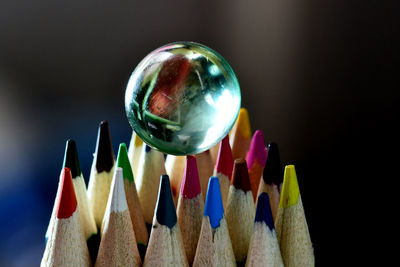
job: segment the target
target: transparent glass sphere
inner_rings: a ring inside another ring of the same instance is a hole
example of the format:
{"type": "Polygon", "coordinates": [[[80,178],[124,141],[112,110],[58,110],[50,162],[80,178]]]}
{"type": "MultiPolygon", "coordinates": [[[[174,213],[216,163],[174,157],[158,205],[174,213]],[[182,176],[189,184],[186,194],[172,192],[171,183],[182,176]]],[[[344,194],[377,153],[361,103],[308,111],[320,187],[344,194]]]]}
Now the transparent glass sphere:
{"type": "Polygon", "coordinates": [[[233,70],[224,58],[216,52],[201,44],[190,42],[177,42],[160,47],[153,51],[142,60],[133,72],[129,80],[125,94],[125,107],[127,116],[131,126],[141,139],[151,146],[168,154],[180,155],[197,154],[210,148],[219,142],[231,129],[237,117],[240,107],[241,97],[239,84],[233,70]]]}

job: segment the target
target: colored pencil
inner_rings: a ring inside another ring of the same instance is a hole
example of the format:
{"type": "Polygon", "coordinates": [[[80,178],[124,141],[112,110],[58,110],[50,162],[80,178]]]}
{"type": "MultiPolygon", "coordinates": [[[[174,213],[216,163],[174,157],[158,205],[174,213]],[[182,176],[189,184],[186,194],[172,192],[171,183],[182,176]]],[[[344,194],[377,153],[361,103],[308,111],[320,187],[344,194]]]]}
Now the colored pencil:
{"type": "MultiPolygon", "coordinates": [[[[202,193],[203,192],[207,192],[207,188],[209,179],[213,174],[214,166],[212,162],[211,155],[208,149],[205,151],[196,155],[196,159],[198,168],[200,184],[202,193]]],[[[203,194],[203,198],[205,201],[205,197],[203,194]]]]}
{"type": "Polygon", "coordinates": [[[254,202],[249,179],[246,161],[243,159],[236,159],[234,163],[234,168],[227,202],[226,217],[234,254],[238,264],[243,265],[246,259],[250,241],[253,230],[255,211],[254,202]]]}
{"type": "Polygon", "coordinates": [[[227,224],[224,213],[218,177],[210,177],[202,222],[200,235],[195,257],[193,267],[202,266],[236,266],[235,256],[233,252],[227,224]]]}
{"type": "Polygon", "coordinates": [[[133,228],[124,187],[123,168],[117,167],[114,174],[107,205],[102,224],[101,233],[101,241],[95,266],[97,267],[120,266],[141,266],[141,261],[133,228]]]}
{"type": "Polygon", "coordinates": [[[143,142],[140,138],[136,133],[137,132],[133,131],[132,134],[128,150],[128,155],[131,165],[131,167],[134,177],[136,177],[140,159],[140,155],[142,150],[143,142]]]}
{"type": "Polygon", "coordinates": [[[249,151],[247,154],[246,158],[249,174],[250,184],[253,194],[254,201],[256,201],[258,189],[263,172],[267,156],[267,150],[265,146],[263,134],[261,130],[256,130],[252,138],[249,151]]]}
{"type": "Polygon", "coordinates": [[[148,241],[148,233],[139,199],[135,184],[134,177],[131,169],[131,165],[129,160],[125,143],[120,143],[119,150],[117,158],[117,167],[123,168],[123,180],[126,197],[126,199],[135,236],[141,256],[144,257],[146,248],[148,241]]]}
{"type": "Polygon", "coordinates": [[[94,158],[91,170],[88,188],[88,197],[97,227],[100,228],[102,223],[103,218],[109,194],[110,187],[114,171],[115,160],[108,123],[107,121],[102,121],[99,126],[96,148],[94,155],[94,158]]]}
{"type": "Polygon", "coordinates": [[[304,211],[296,173],[294,165],[288,165],[285,169],[282,190],[276,222],[276,230],[284,265],[289,267],[296,266],[314,266],[315,264],[313,248],[304,211]]]}
{"type": "Polygon", "coordinates": [[[252,135],[249,117],[248,112],[245,108],[241,108],[237,119],[230,133],[230,142],[232,150],[233,159],[242,158],[246,158],[246,155],[249,149],[252,135]]]}
{"type": "Polygon", "coordinates": [[[138,169],[138,174],[135,181],[138,194],[144,217],[146,223],[151,225],[157,201],[157,193],[159,189],[160,180],[160,176],[166,173],[165,169],[164,160],[164,154],[157,150],[153,149],[145,143],[142,149],[143,149],[141,153],[140,165],[138,169]]]}
{"type": "Polygon", "coordinates": [[[81,170],[79,160],[78,153],[75,141],[71,140],[67,140],[63,166],[69,168],[71,171],[73,183],[79,209],[82,225],[90,254],[93,263],[95,261],[100,240],[99,234],[97,229],[92,210],[90,206],[89,200],[87,194],[86,188],[86,184],[81,170]]]}
{"type": "Polygon", "coordinates": [[[153,224],[148,247],[145,257],[143,266],[188,266],[179,225],[176,214],[174,203],[172,197],[170,184],[168,175],[161,175],[157,205],[154,214],[153,224]]]}
{"type": "Polygon", "coordinates": [[[169,175],[170,179],[172,193],[175,205],[177,204],[177,201],[179,197],[179,192],[181,187],[182,177],[184,173],[185,164],[186,160],[186,157],[184,156],[167,155],[167,157],[165,163],[166,173],[169,175]]]}
{"type": "Polygon", "coordinates": [[[79,209],[77,202],[70,170],[68,168],[64,168],[61,174],[60,185],[60,193],[56,205],[56,215],[52,231],[49,236],[41,263],[41,266],[91,266],[91,263],[89,253],[84,234],[79,213],[79,209]]]}
{"type": "MultiPolygon", "coordinates": [[[[63,168],[68,167],[71,171],[72,177],[76,196],[78,205],[80,212],[80,216],[82,227],[84,232],[85,238],[87,242],[90,253],[90,255],[96,255],[99,243],[99,239],[98,232],[91,208],[90,208],[86,190],[86,185],[80,167],[79,159],[76,145],[75,141],[71,140],[67,140],[66,145],[63,164],[63,168]]],[[[50,234],[53,226],[56,215],[56,206],[54,205],[50,221],[46,235],[46,240],[48,240],[50,234]]],[[[57,192],[58,197],[60,190],[60,183],[57,192]]],[[[95,257],[96,256],[92,257],[92,261],[95,261],[95,257]]],[[[57,200],[54,202],[57,203],[57,200]]]]}
{"type": "MultiPolygon", "coordinates": [[[[46,241],[46,244],[49,239],[50,235],[53,231],[54,222],[56,217],[56,205],[58,202],[61,190],[61,174],[60,176],[55,199],[52,211],[47,229],[45,235],[45,243],[46,241]]],[[[61,173],[62,175],[63,171],[63,169],[61,173]]]]}
{"type": "Polygon", "coordinates": [[[280,159],[279,153],[278,146],[275,142],[271,142],[268,146],[267,158],[266,161],[263,173],[263,179],[260,179],[259,189],[258,190],[258,194],[265,192],[269,194],[271,208],[274,221],[276,220],[276,216],[279,205],[281,188],[283,179],[283,172],[280,159]]]}
{"type": "Polygon", "coordinates": [[[201,228],[202,218],[204,207],[203,198],[200,185],[196,159],[194,156],[190,155],[186,157],[186,163],[177,206],[177,214],[178,220],[182,234],[183,242],[189,265],[192,265],[195,255],[201,228]]]}
{"type": "Polygon", "coordinates": [[[269,201],[269,197],[267,193],[261,193],[257,201],[257,207],[254,225],[254,230],[251,239],[246,263],[246,267],[256,267],[260,266],[271,267],[283,267],[282,257],[281,255],[273,220],[269,201]]]}
{"type": "Polygon", "coordinates": [[[229,136],[227,135],[221,142],[218,155],[217,161],[214,170],[214,176],[218,177],[220,185],[222,199],[224,210],[226,209],[226,204],[229,191],[234,163],[231,148],[229,142],[229,136]]]}

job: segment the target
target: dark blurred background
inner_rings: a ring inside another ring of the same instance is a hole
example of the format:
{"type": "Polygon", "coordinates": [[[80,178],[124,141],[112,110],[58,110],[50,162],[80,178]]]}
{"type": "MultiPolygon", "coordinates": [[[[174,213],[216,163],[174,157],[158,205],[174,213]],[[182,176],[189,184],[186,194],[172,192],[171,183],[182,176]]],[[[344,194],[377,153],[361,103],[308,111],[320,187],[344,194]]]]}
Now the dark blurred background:
{"type": "Polygon", "coordinates": [[[198,42],[213,48],[226,58],[237,74],[242,89],[242,106],[248,109],[253,130],[262,129],[267,140],[278,142],[283,163],[296,165],[303,202],[315,251],[317,266],[328,266],[338,258],[353,254],[351,238],[363,237],[358,224],[353,220],[364,213],[359,208],[364,201],[357,196],[357,192],[369,192],[377,198],[376,191],[382,190],[385,171],[394,161],[390,154],[394,149],[396,133],[393,127],[398,124],[399,36],[398,6],[387,1],[295,1],[291,0],[209,1],[97,1],[1,0],[0,6],[0,266],[38,266],[44,250],[44,238],[55,196],[66,140],[71,137],[76,140],[83,172],[87,183],[99,122],[104,119],[109,120],[115,152],[120,142],[129,142],[131,132],[123,107],[124,90],[130,74],[141,59],[155,48],[174,41],[187,40],[198,42]],[[370,191],[369,184],[379,188],[370,191]]]}

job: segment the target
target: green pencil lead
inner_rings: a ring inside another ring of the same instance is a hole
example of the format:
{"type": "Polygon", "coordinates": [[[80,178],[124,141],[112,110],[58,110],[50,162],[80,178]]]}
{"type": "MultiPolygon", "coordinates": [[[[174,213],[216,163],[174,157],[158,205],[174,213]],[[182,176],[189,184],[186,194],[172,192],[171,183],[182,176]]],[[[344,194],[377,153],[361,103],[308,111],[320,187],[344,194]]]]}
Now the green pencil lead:
{"type": "Polygon", "coordinates": [[[119,149],[117,159],[117,167],[119,167],[123,169],[123,178],[128,180],[131,182],[135,181],[134,180],[133,172],[132,171],[130,162],[128,157],[126,145],[125,143],[121,143],[119,147],[119,149]]]}

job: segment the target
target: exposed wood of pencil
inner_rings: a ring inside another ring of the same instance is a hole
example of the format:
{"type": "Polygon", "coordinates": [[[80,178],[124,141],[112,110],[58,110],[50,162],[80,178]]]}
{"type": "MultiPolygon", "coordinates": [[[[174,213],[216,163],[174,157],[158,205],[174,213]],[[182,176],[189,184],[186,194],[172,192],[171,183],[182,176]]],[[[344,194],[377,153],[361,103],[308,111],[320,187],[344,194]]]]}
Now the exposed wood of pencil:
{"type": "Polygon", "coordinates": [[[223,210],[218,178],[216,177],[212,177],[209,182],[206,202],[204,212],[199,240],[193,265],[193,267],[202,266],[236,266],[235,256],[234,255],[227,225],[223,210]]]}
{"type": "Polygon", "coordinates": [[[244,263],[246,259],[250,241],[253,230],[255,211],[254,201],[250,185],[246,161],[243,159],[236,159],[235,162],[232,178],[232,183],[229,190],[226,213],[226,218],[228,226],[234,254],[237,262],[240,263],[244,263]]]}
{"type": "Polygon", "coordinates": [[[276,225],[276,230],[284,265],[289,267],[296,266],[314,266],[315,264],[313,248],[306,220],[295,169],[293,165],[288,165],[285,169],[281,198],[275,225],[276,225]]]}
{"type": "Polygon", "coordinates": [[[98,133],[96,149],[93,162],[91,169],[88,188],[88,196],[91,208],[98,228],[101,228],[102,221],[107,203],[111,183],[114,171],[115,163],[115,156],[112,147],[110,133],[107,121],[102,121],[100,124],[98,133]]]}
{"type": "Polygon", "coordinates": [[[70,170],[68,168],[64,168],[60,180],[60,192],[59,196],[56,200],[56,214],[53,227],[49,236],[41,263],[41,266],[62,266],[67,264],[71,266],[90,266],[91,264],[89,253],[81,223],[78,207],[70,170]]]}
{"type": "Polygon", "coordinates": [[[97,233],[97,229],[92,210],[90,207],[86,189],[86,184],[80,167],[77,149],[76,144],[73,140],[68,140],[66,144],[66,148],[64,158],[64,162],[63,167],[68,167],[71,171],[74,187],[75,192],[79,209],[80,215],[85,237],[87,239],[92,235],[97,233]]]}
{"type": "Polygon", "coordinates": [[[251,239],[246,263],[246,267],[256,267],[260,266],[271,267],[283,267],[283,263],[278,242],[270,207],[269,198],[267,193],[262,193],[258,198],[257,204],[257,209],[255,218],[254,229],[251,239]]]}
{"type": "Polygon", "coordinates": [[[182,235],[183,242],[189,265],[192,264],[195,256],[196,250],[201,228],[203,209],[204,209],[203,198],[200,186],[196,161],[195,156],[187,156],[185,170],[177,206],[177,215],[182,235]]]}
{"type": "Polygon", "coordinates": [[[262,178],[259,186],[258,195],[264,192],[268,193],[271,207],[272,215],[275,222],[277,215],[277,213],[281,196],[281,189],[283,178],[283,174],[278,147],[278,146],[275,142],[271,142],[268,146],[268,151],[262,178]]]}
{"type": "Polygon", "coordinates": [[[217,160],[218,156],[219,149],[221,142],[218,142],[217,144],[210,148],[211,160],[212,158],[213,165],[215,165],[217,160]]]}
{"type": "Polygon", "coordinates": [[[214,170],[214,176],[217,176],[219,179],[222,199],[224,210],[226,209],[226,205],[230,186],[234,162],[233,160],[231,148],[229,142],[229,136],[227,135],[221,142],[219,149],[217,161],[214,170]]]}
{"type": "Polygon", "coordinates": [[[160,176],[166,173],[165,169],[164,160],[164,156],[161,152],[151,148],[145,144],[142,149],[140,163],[138,170],[138,174],[135,180],[137,190],[145,221],[147,224],[151,224],[153,219],[154,211],[156,206],[157,200],[157,193],[159,190],[160,176]]]}
{"type": "Polygon", "coordinates": [[[140,266],[141,262],[140,256],[138,250],[134,232],[126,199],[123,178],[123,169],[118,167],[115,172],[111,187],[104,219],[102,224],[101,241],[95,266],[101,267],[116,266],[140,266]]]}
{"type": "MultiPolygon", "coordinates": [[[[196,159],[198,168],[200,183],[202,193],[203,192],[207,192],[207,185],[208,187],[209,178],[213,175],[214,165],[213,165],[210,152],[208,150],[196,155],[196,159]]],[[[203,199],[205,200],[206,195],[203,195],[203,199]]]]}
{"type": "Polygon", "coordinates": [[[186,257],[179,225],[176,214],[175,208],[172,197],[168,175],[163,175],[160,180],[159,192],[156,210],[154,216],[151,234],[143,266],[189,266],[186,257]]]}
{"type": "Polygon", "coordinates": [[[140,155],[142,150],[143,142],[137,134],[133,130],[128,150],[128,155],[131,165],[131,167],[134,177],[136,177],[140,159],[140,155]]]}
{"type": "Polygon", "coordinates": [[[166,173],[169,175],[170,179],[172,193],[175,205],[176,205],[179,197],[179,192],[181,187],[182,177],[184,172],[186,157],[182,156],[168,155],[165,162],[166,173]]]}
{"type": "Polygon", "coordinates": [[[136,240],[140,245],[147,246],[148,240],[148,233],[145,222],[137,191],[135,183],[133,174],[131,169],[131,165],[127,154],[126,145],[123,143],[121,143],[119,149],[117,160],[117,166],[123,168],[123,177],[124,185],[129,212],[135,234],[136,240]]]}

